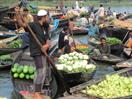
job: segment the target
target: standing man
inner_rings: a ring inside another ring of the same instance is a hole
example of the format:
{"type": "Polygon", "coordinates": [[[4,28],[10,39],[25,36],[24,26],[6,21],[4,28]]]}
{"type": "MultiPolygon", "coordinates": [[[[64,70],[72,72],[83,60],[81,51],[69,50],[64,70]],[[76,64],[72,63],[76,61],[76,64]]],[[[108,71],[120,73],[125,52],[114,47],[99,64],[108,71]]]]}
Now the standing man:
{"type": "MultiPolygon", "coordinates": [[[[47,86],[49,84],[49,80],[51,75],[49,74],[51,73],[50,70],[47,65],[47,60],[46,56],[44,56],[41,50],[42,48],[46,51],[48,50],[49,46],[49,42],[48,27],[49,29],[48,18],[47,11],[43,10],[39,10],[37,16],[38,22],[35,22],[29,23],[29,25],[36,36],[39,40],[43,46],[41,49],[40,47],[37,43],[34,38],[31,34],[31,31],[27,28],[27,24],[20,22],[20,24],[24,27],[27,32],[29,32],[30,44],[30,51],[31,57],[33,57],[35,63],[36,69],[36,75],[34,81],[34,86],[35,96],[33,97],[38,97],[38,94],[40,98],[38,99],[43,99],[41,95],[43,86],[44,82],[47,86]]],[[[48,94],[47,94],[45,95],[50,95],[48,94]]]]}
{"type": "Polygon", "coordinates": [[[100,3],[100,8],[98,10],[96,14],[97,14],[98,18],[99,19],[105,16],[105,10],[102,3],[101,5],[100,3]]]}

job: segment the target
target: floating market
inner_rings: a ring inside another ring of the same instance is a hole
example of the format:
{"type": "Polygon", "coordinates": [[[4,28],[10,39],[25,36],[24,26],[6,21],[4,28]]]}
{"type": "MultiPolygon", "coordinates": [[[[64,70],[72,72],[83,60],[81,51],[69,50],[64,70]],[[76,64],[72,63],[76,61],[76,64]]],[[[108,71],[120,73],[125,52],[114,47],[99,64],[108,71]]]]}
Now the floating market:
{"type": "Polygon", "coordinates": [[[0,72],[0,99],[132,99],[132,4],[131,0],[15,0],[0,0],[0,72]]]}

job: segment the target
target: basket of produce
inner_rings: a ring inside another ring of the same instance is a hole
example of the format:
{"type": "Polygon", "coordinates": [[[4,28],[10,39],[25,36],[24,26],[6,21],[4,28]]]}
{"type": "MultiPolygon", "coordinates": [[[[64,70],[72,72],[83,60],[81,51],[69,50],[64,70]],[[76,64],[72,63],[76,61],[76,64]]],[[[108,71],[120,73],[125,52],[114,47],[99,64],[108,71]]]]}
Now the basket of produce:
{"type": "Polygon", "coordinates": [[[122,28],[129,29],[131,30],[132,28],[132,23],[130,22],[118,20],[113,20],[112,23],[114,26],[122,28]]]}
{"type": "Polygon", "coordinates": [[[17,39],[9,43],[5,44],[1,44],[0,53],[0,55],[13,53],[14,52],[21,50],[23,47],[23,40],[19,38],[20,39],[17,39]]]}
{"type": "MultiPolygon", "coordinates": [[[[15,99],[19,99],[19,97],[18,93],[22,95],[23,96],[22,92],[24,92],[33,93],[34,91],[34,85],[33,81],[35,72],[36,71],[35,66],[35,64],[32,57],[29,57],[31,56],[27,53],[30,51],[27,50],[19,54],[19,57],[18,55],[16,62],[15,60],[15,64],[12,65],[11,72],[11,76],[14,89],[15,95],[17,98],[15,99]]],[[[53,97],[55,96],[58,90],[58,87],[56,79],[54,75],[51,75],[52,78],[50,80],[50,88],[52,96],[53,97]]],[[[42,91],[45,92],[43,91],[47,91],[46,89],[48,85],[46,85],[44,84],[42,91]]]]}
{"type": "Polygon", "coordinates": [[[74,87],[70,89],[71,93],[78,94],[76,93],[80,93],[82,96],[87,97],[91,99],[132,99],[132,68],[126,68],[128,69],[124,69],[113,73],[100,78],[101,79],[95,79],[85,83],[81,84],[78,86],[74,87]]]}
{"type": "Polygon", "coordinates": [[[121,43],[122,43],[121,40],[117,39],[119,38],[111,37],[109,37],[106,39],[108,44],[110,45],[112,55],[113,54],[120,55],[122,53],[123,49],[123,47],[121,43]]]}
{"type": "Polygon", "coordinates": [[[82,52],[86,54],[89,53],[90,49],[88,45],[86,44],[77,44],[76,46],[76,50],[77,49],[82,52]]]}
{"type": "Polygon", "coordinates": [[[80,83],[87,81],[93,77],[95,70],[96,72],[96,67],[94,62],[93,64],[90,60],[88,55],[83,55],[82,53],[72,52],[72,53],[61,55],[58,59],[58,63],[56,65],[57,69],[61,71],[62,71],[63,75],[65,79],[69,85],[73,86],[80,83]]]}
{"type": "Polygon", "coordinates": [[[5,69],[10,68],[13,62],[13,59],[11,55],[1,55],[0,58],[0,69],[5,69]]]}
{"type": "Polygon", "coordinates": [[[15,63],[12,68],[11,70],[12,74],[15,79],[22,79],[33,80],[34,76],[35,68],[33,66],[25,65],[21,65],[17,63],[15,63]]]}

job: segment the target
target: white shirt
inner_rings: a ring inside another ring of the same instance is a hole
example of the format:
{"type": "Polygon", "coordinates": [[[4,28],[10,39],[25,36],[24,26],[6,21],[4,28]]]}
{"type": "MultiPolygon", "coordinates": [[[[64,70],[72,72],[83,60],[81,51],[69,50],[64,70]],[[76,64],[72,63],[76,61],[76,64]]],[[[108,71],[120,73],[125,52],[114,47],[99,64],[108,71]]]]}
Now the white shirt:
{"type": "Polygon", "coordinates": [[[105,15],[105,11],[104,7],[100,7],[97,13],[99,15],[97,16],[103,17],[105,15]]]}
{"type": "Polygon", "coordinates": [[[79,9],[79,3],[80,2],[76,1],[76,9],[79,9]]]}

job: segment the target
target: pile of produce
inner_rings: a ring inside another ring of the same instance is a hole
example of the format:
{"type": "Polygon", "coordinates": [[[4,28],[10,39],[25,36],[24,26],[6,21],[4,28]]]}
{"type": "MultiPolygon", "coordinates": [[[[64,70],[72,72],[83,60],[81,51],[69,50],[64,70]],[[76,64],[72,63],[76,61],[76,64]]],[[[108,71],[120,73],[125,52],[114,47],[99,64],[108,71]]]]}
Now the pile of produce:
{"type": "Polygon", "coordinates": [[[109,97],[109,99],[113,98],[122,97],[130,95],[132,95],[132,77],[127,78],[127,77],[120,76],[117,74],[113,74],[115,75],[110,75],[112,76],[108,75],[107,74],[106,79],[96,85],[91,85],[93,86],[88,87],[84,90],[82,90],[83,93],[88,94],[95,95],[93,96],[103,97],[103,99],[108,99],[109,97]]]}
{"type": "Polygon", "coordinates": [[[76,50],[77,49],[84,53],[88,53],[90,49],[89,49],[88,45],[82,44],[77,44],[76,46],[76,50]]]}
{"type": "Polygon", "coordinates": [[[11,55],[1,55],[0,57],[0,61],[12,61],[12,59],[11,55]]]}
{"type": "Polygon", "coordinates": [[[24,65],[20,65],[16,63],[17,64],[14,64],[13,68],[11,70],[14,78],[26,79],[30,79],[33,80],[34,79],[34,75],[35,69],[33,66],[24,65]]]}
{"type": "Polygon", "coordinates": [[[9,47],[10,48],[21,48],[23,43],[22,39],[18,39],[13,41],[8,45],[9,47]]]}
{"type": "Polygon", "coordinates": [[[84,55],[81,53],[73,52],[68,54],[62,55],[60,56],[58,60],[59,64],[56,64],[56,66],[58,70],[62,70],[66,72],[73,73],[81,72],[84,73],[91,73],[95,70],[96,66],[93,64],[88,64],[89,56],[88,55],[84,55]]]}
{"type": "Polygon", "coordinates": [[[117,20],[113,20],[112,23],[113,25],[121,28],[130,28],[131,30],[132,26],[132,23],[131,22],[123,21],[116,19],[117,20]]]}
{"type": "Polygon", "coordinates": [[[106,39],[108,44],[112,45],[121,44],[121,40],[118,39],[114,37],[109,37],[106,39]]]}

